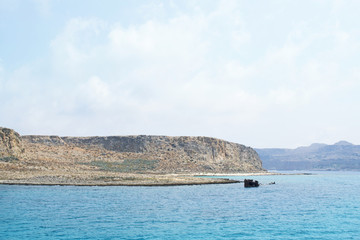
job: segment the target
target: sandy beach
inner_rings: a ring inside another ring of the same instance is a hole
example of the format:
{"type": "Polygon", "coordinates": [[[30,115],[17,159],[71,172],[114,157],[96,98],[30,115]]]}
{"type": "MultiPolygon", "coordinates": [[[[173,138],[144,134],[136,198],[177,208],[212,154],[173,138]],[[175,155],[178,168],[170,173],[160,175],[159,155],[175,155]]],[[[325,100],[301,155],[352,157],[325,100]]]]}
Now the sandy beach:
{"type": "Polygon", "coordinates": [[[238,183],[238,180],[234,180],[227,178],[230,176],[242,176],[246,177],[250,176],[271,175],[282,175],[282,173],[267,172],[255,173],[200,173],[178,174],[163,174],[145,173],[141,174],[137,173],[120,173],[101,171],[80,171],[78,168],[77,171],[59,171],[58,169],[54,171],[24,171],[4,170],[4,169],[0,171],[0,184],[23,185],[47,185],[92,186],[163,186],[186,185],[213,184],[219,184],[238,183]],[[211,178],[211,176],[216,176],[216,178],[211,178]]]}

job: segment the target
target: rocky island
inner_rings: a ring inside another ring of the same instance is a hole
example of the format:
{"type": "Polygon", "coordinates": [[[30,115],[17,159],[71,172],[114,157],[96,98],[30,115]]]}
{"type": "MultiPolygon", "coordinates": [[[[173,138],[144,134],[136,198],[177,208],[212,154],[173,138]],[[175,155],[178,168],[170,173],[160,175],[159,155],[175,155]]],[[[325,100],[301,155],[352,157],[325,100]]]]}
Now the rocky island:
{"type": "Polygon", "coordinates": [[[83,137],[40,136],[36,135],[22,136],[13,130],[6,128],[0,128],[0,184],[30,184],[53,185],[172,185],[195,184],[228,183],[237,182],[232,180],[219,178],[201,178],[193,176],[206,174],[210,175],[252,173],[267,173],[262,167],[262,163],[258,155],[252,148],[218,139],[206,137],[185,137],[151,136],[141,135],[135,136],[83,137]]]}

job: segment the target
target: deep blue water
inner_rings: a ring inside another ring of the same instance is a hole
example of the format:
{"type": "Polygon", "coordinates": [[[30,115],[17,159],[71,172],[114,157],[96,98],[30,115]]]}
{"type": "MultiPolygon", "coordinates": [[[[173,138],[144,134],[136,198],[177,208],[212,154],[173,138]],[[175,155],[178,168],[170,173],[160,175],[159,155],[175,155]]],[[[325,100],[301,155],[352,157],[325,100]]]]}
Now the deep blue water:
{"type": "MultiPolygon", "coordinates": [[[[242,184],[159,187],[89,187],[59,186],[16,186],[0,185],[0,239],[360,239],[360,172],[320,172],[316,175],[258,176],[252,178],[264,184],[275,181],[276,185],[263,185],[258,188],[245,189],[242,184]]],[[[245,177],[231,177],[239,180],[245,177]]]]}

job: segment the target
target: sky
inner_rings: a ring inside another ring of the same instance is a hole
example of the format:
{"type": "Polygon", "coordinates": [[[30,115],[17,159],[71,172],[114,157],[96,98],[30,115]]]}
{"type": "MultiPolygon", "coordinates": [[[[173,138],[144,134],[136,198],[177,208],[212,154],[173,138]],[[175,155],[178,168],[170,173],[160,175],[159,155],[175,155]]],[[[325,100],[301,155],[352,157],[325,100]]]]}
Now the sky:
{"type": "Polygon", "coordinates": [[[212,0],[146,0],[99,1],[89,0],[0,0],[0,126],[11,128],[22,134],[74,136],[144,135],[195,136],[214,137],[258,148],[281,147],[292,148],[309,145],[316,142],[332,144],[342,139],[360,145],[360,16],[358,12],[360,1],[324,0],[308,0],[294,1],[282,0],[224,1],[212,0]]]}

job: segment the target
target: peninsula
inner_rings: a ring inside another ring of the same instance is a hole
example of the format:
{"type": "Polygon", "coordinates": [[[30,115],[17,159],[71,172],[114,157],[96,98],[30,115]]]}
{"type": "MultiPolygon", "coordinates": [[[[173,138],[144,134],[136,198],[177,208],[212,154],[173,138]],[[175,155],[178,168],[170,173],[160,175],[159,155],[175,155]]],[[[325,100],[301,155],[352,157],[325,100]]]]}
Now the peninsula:
{"type": "Polygon", "coordinates": [[[195,175],[206,175],[258,173],[266,174],[259,156],[252,148],[218,139],[206,137],[189,137],[147,136],[143,135],[133,136],[83,137],[40,136],[36,135],[22,136],[10,128],[0,128],[0,184],[63,185],[170,185],[199,184],[232,183],[237,181],[221,178],[205,178],[195,177],[195,175]]]}

